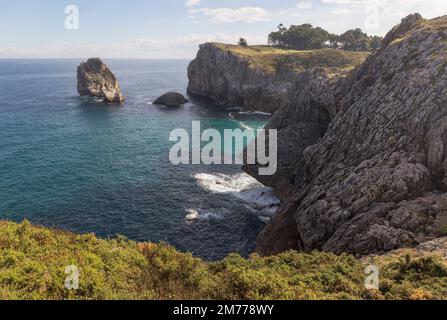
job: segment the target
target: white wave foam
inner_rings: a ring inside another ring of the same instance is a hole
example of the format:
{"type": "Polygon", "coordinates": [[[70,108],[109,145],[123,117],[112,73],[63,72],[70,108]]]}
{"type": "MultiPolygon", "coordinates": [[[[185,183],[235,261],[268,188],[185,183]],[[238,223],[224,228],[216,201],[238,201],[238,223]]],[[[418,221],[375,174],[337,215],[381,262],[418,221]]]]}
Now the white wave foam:
{"type": "Polygon", "coordinates": [[[186,212],[187,212],[186,221],[190,223],[196,221],[211,221],[209,220],[214,219],[218,220],[224,218],[220,215],[212,212],[202,212],[196,209],[187,209],[186,212]]]}
{"type": "Polygon", "coordinates": [[[261,217],[271,217],[276,211],[280,205],[280,201],[274,194],[272,189],[263,185],[250,176],[244,173],[233,175],[227,175],[218,173],[214,174],[200,173],[193,176],[199,185],[204,189],[212,193],[225,193],[237,198],[245,203],[248,208],[256,213],[261,217]]]}
{"type": "Polygon", "coordinates": [[[239,114],[244,115],[256,115],[267,116],[271,116],[272,114],[270,113],[258,111],[250,111],[246,112],[239,112],[239,114]]]}
{"type": "Polygon", "coordinates": [[[248,175],[243,173],[234,175],[228,175],[217,173],[215,174],[199,173],[194,175],[194,177],[200,186],[209,191],[215,193],[238,192],[251,189],[253,187],[260,184],[255,179],[248,175]]]}

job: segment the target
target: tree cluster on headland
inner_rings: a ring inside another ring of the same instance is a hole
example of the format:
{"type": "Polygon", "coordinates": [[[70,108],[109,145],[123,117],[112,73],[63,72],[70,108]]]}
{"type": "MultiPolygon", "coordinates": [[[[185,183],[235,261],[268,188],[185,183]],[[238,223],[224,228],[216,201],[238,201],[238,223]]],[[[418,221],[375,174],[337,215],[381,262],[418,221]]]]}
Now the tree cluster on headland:
{"type": "Polygon", "coordinates": [[[307,23],[300,25],[292,25],[288,28],[281,24],[278,26],[278,30],[270,33],[268,37],[269,44],[280,48],[296,50],[310,50],[328,48],[340,49],[350,51],[376,51],[380,46],[383,38],[378,36],[371,36],[367,34],[360,29],[359,28],[347,31],[341,35],[333,34],[320,27],[315,27],[307,23]]]}

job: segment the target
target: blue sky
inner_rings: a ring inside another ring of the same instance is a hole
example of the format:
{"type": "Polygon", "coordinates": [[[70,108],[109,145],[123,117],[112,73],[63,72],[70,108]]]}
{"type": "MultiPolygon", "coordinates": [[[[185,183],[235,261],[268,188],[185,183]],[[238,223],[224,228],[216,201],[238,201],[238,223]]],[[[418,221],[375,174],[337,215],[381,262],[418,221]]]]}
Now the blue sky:
{"type": "Polygon", "coordinates": [[[193,58],[200,43],[208,41],[228,42],[233,43],[241,36],[246,37],[251,44],[264,44],[270,31],[275,30],[279,22],[286,25],[310,22],[332,32],[339,33],[351,28],[359,27],[371,34],[383,35],[403,17],[410,13],[419,12],[429,19],[447,13],[447,1],[443,0],[163,0],[88,0],[0,0],[0,57],[6,58],[25,57],[36,58],[55,57],[66,58],[70,57],[81,58],[92,56],[99,56],[107,58],[193,58]],[[79,30],[67,30],[64,24],[67,17],[65,8],[70,5],[75,5],[79,10],[79,30]]]}

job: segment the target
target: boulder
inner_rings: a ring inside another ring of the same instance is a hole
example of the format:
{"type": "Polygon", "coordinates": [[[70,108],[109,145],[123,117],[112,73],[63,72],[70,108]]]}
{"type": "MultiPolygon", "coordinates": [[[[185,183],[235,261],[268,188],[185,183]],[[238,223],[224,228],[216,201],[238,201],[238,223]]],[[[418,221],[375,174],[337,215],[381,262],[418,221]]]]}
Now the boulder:
{"type": "Polygon", "coordinates": [[[162,105],[170,107],[179,107],[184,104],[188,102],[188,101],[182,94],[175,92],[169,92],[156,99],[153,103],[153,104],[158,105],[162,105]]]}
{"type": "Polygon", "coordinates": [[[86,62],[82,62],[77,69],[77,87],[78,93],[82,96],[86,96],[98,98],[103,98],[105,102],[112,103],[119,103],[125,101],[125,99],[121,92],[119,84],[115,76],[109,68],[104,64],[100,58],[91,58],[86,62]]]}

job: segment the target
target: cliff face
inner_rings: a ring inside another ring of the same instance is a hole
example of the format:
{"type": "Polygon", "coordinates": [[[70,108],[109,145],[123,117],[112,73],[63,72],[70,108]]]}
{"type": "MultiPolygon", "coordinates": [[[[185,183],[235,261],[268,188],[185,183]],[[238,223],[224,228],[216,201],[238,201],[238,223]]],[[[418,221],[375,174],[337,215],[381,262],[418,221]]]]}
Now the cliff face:
{"type": "Polygon", "coordinates": [[[279,144],[278,148],[279,170],[274,177],[256,176],[256,166],[246,166],[245,170],[266,184],[274,187],[286,203],[259,237],[257,251],[262,254],[272,254],[288,249],[312,250],[317,249],[338,253],[346,252],[364,255],[387,251],[402,247],[413,247],[422,242],[442,236],[447,230],[447,17],[426,21],[416,14],[406,18],[386,36],[381,49],[370,57],[348,77],[331,78],[320,72],[314,72],[289,101],[275,115],[267,127],[278,129],[279,144]]]}
{"type": "Polygon", "coordinates": [[[274,113],[283,105],[288,103],[292,95],[297,91],[297,87],[309,77],[309,70],[324,68],[333,73],[343,73],[365,59],[366,53],[348,53],[330,49],[306,52],[281,50],[263,46],[248,47],[234,46],[215,43],[207,43],[201,46],[196,59],[191,62],[188,69],[189,84],[188,94],[206,97],[221,105],[228,107],[241,107],[246,111],[259,111],[274,113]]]}

